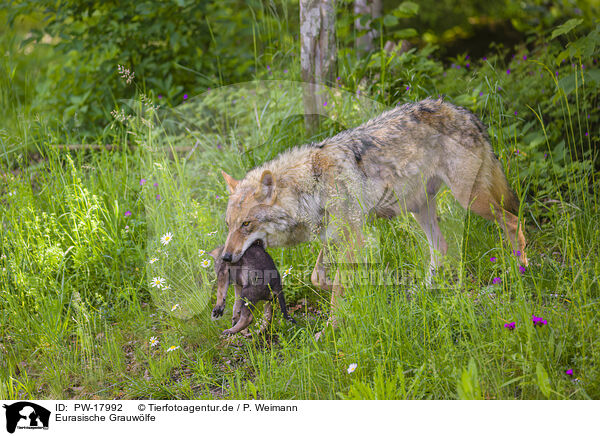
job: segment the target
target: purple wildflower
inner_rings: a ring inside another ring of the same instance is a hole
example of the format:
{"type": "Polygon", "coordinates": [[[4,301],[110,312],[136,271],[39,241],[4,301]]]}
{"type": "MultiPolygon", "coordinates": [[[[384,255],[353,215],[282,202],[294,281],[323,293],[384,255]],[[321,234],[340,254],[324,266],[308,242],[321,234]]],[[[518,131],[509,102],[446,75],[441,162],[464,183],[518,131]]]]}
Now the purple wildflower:
{"type": "Polygon", "coordinates": [[[287,71],[289,70],[285,69],[282,71],[286,74],[289,72],[287,71]]]}
{"type": "Polygon", "coordinates": [[[126,217],[130,216],[132,214],[131,211],[130,212],[129,210],[125,212],[124,215],[126,217]]]}
{"type": "Polygon", "coordinates": [[[142,178],[140,181],[140,185],[142,186],[146,183],[146,179],[142,178]]]}
{"type": "Polygon", "coordinates": [[[483,59],[483,61],[487,61],[487,57],[484,56],[483,59]]]}
{"type": "Polygon", "coordinates": [[[506,323],[505,322],[504,327],[509,330],[514,330],[516,326],[516,322],[512,322],[510,323],[506,323]]]}
{"type": "Polygon", "coordinates": [[[499,277],[495,277],[493,280],[493,284],[497,284],[501,283],[502,279],[499,277]]]}
{"type": "Polygon", "coordinates": [[[410,90],[410,86],[408,84],[406,87],[406,91],[409,91],[410,90]]]}
{"type": "Polygon", "coordinates": [[[513,254],[518,257],[521,256],[521,251],[519,250],[513,250],[513,254]]]}
{"type": "Polygon", "coordinates": [[[510,75],[511,72],[510,69],[507,69],[506,74],[509,75],[510,75]]]}
{"type": "Polygon", "coordinates": [[[466,66],[466,68],[469,68],[470,67],[470,63],[467,63],[466,66]]]}
{"type": "Polygon", "coordinates": [[[326,100],[323,104],[323,106],[327,106],[327,102],[326,100]]]}
{"type": "Polygon", "coordinates": [[[497,258],[495,257],[491,257],[490,260],[490,262],[494,263],[495,261],[496,263],[497,258]]]}
{"type": "Polygon", "coordinates": [[[565,372],[566,375],[572,376],[573,374],[573,370],[571,369],[567,369],[565,372]]]}
{"type": "Polygon", "coordinates": [[[523,58],[523,60],[527,60],[527,55],[524,55],[523,58]]]}
{"type": "Polygon", "coordinates": [[[218,195],[215,196],[216,199],[220,199],[220,196],[218,195]]]}
{"type": "Polygon", "coordinates": [[[158,99],[162,99],[162,95],[160,94],[158,94],[158,99]]]}
{"type": "Polygon", "coordinates": [[[547,153],[544,153],[544,158],[548,157],[547,156],[547,153]]]}
{"type": "Polygon", "coordinates": [[[469,59],[470,57],[470,55],[466,55],[466,59],[469,59]]]}
{"type": "Polygon", "coordinates": [[[518,115],[518,111],[515,111],[514,114],[516,117],[518,115]]]}
{"type": "Polygon", "coordinates": [[[160,194],[157,194],[156,197],[157,200],[160,200],[161,198],[160,194]]]}
{"type": "Polygon", "coordinates": [[[337,77],[336,80],[339,81],[341,80],[341,77],[337,77]]]}
{"type": "Polygon", "coordinates": [[[220,149],[222,148],[221,144],[217,144],[217,148],[220,149]]]}
{"type": "Polygon", "coordinates": [[[267,70],[270,70],[270,66],[268,65],[266,66],[267,70]]]}
{"type": "Polygon", "coordinates": [[[185,100],[188,98],[188,94],[184,94],[183,97],[184,101],[185,100]]]}
{"type": "Polygon", "coordinates": [[[534,326],[540,326],[547,325],[547,320],[546,320],[541,317],[532,316],[532,319],[534,326]]]}
{"type": "Polygon", "coordinates": [[[479,92],[479,96],[483,96],[483,92],[479,92]]]}
{"type": "Polygon", "coordinates": [[[585,136],[587,137],[588,136],[588,132],[585,132],[585,136]]]}
{"type": "Polygon", "coordinates": [[[153,185],[154,187],[158,187],[158,183],[156,181],[153,185]]]}
{"type": "Polygon", "coordinates": [[[526,272],[526,267],[522,265],[520,265],[519,268],[520,273],[523,274],[526,272]]]}

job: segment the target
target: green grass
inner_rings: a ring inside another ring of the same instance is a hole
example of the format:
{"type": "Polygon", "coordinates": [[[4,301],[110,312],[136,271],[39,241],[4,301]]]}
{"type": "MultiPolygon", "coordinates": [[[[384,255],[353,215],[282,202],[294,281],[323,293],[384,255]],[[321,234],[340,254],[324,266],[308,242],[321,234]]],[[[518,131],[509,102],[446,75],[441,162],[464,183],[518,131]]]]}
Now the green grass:
{"type": "MultiPolygon", "coordinates": [[[[269,249],[279,269],[294,268],[283,284],[288,304],[299,325],[286,324],[278,310],[270,334],[264,337],[222,339],[231,312],[232,289],[224,318],[213,322],[209,312],[215,300],[212,268],[202,268],[200,249],[208,251],[225,240],[226,191],[220,168],[237,177],[286,148],[309,141],[297,112],[301,91],[288,83],[255,88],[253,84],[223,88],[160,115],[160,122],[136,98],[130,122],[115,124],[100,141],[118,145],[110,151],[67,151],[56,147],[57,139],[70,133],[49,128],[11,96],[16,85],[8,80],[0,84],[16,124],[1,126],[0,250],[0,399],[104,398],[417,399],[483,398],[504,399],[600,399],[598,360],[600,352],[598,191],[593,189],[593,159],[583,149],[598,137],[582,135],[596,97],[583,87],[567,93],[559,82],[553,82],[556,109],[564,121],[557,133],[567,144],[559,157],[555,126],[517,121],[507,96],[496,90],[503,70],[487,63],[474,74],[478,80],[467,96],[456,88],[457,100],[471,101],[490,127],[493,143],[519,196],[536,193],[522,208],[531,265],[523,274],[497,226],[463,212],[446,189],[439,194],[438,211],[451,252],[433,290],[422,286],[429,255],[424,236],[410,216],[373,223],[366,231],[377,243],[364,254],[377,267],[361,273],[401,272],[402,281],[391,285],[364,280],[349,284],[339,315],[342,324],[315,343],[314,334],[322,329],[328,314],[329,294],[310,285],[310,273],[321,244],[316,241],[287,249],[269,249]],[[163,292],[149,286],[153,277],[164,277],[172,290],[163,292]],[[535,328],[531,316],[542,316],[549,324],[535,328]],[[159,238],[172,231],[174,241],[163,247],[159,238]],[[517,329],[510,331],[503,324],[514,321],[517,329]],[[150,337],[158,338],[158,345],[150,347],[150,337]],[[140,117],[154,121],[152,130],[140,117]],[[175,147],[197,145],[182,152],[175,147]],[[485,98],[477,96],[487,86],[485,98]]],[[[381,110],[381,105],[353,99],[354,93],[331,94],[333,123],[325,123],[321,137],[357,124],[381,110]]],[[[435,83],[436,89],[449,89],[459,73],[451,69],[448,76],[435,83]]],[[[542,122],[548,115],[532,107],[542,122]]]]}

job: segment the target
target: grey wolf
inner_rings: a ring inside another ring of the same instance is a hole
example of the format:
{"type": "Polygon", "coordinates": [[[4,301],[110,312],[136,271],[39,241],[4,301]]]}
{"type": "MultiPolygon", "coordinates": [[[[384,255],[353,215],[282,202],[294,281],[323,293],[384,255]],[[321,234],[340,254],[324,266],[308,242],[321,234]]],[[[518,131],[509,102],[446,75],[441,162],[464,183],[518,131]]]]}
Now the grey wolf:
{"type": "Polygon", "coordinates": [[[214,265],[217,278],[217,302],[212,312],[214,319],[222,316],[225,307],[227,290],[230,284],[234,284],[235,292],[235,301],[233,309],[232,328],[222,332],[226,335],[235,334],[247,328],[253,320],[252,312],[259,301],[267,300],[264,311],[264,321],[260,331],[264,331],[272,319],[272,306],[270,301],[276,296],[285,320],[295,323],[287,311],[280,275],[271,257],[265,250],[260,241],[255,241],[243,254],[237,262],[233,263],[227,262],[222,259],[223,246],[218,247],[209,253],[215,261],[214,265]]]}
{"type": "MultiPolygon", "coordinates": [[[[438,225],[436,210],[436,195],[443,182],[461,205],[488,220],[495,220],[502,228],[515,249],[519,251],[522,264],[528,263],[524,248],[526,243],[518,217],[519,201],[507,182],[502,166],[493,151],[485,126],[472,112],[442,100],[427,99],[394,108],[359,126],[317,143],[292,148],[249,172],[239,181],[222,171],[230,194],[226,214],[229,231],[222,255],[223,260],[236,262],[255,241],[260,240],[264,246],[288,246],[308,241],[316,234],[324,244],[330,241],[348,241],[350,248],[363,245],[362,226],[369,215],[388,218],[411,212],[424,231],[430,248],[430,273],[439,267],[448,247],[438,225]]],[[[310,279],[315,286],[332,290],[332,310],[343,293],[338,269],[332,285],[326,278],[322,248],[310,279]]],[[[353,250],[348,250],[348,257],[352,257],[353,250]]]]}

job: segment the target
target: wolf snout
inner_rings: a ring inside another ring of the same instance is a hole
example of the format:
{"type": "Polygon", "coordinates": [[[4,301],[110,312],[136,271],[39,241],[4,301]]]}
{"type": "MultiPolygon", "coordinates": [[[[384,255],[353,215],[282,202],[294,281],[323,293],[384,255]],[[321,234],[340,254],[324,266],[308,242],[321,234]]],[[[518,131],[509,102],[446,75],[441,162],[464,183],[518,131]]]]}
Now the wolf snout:
{"type": "Polygon", "coordinates": [[[230,253],[224,253],[222,256],[222,260],[227,262],[231,262],[232,260],[232,254],[230,253]]]}

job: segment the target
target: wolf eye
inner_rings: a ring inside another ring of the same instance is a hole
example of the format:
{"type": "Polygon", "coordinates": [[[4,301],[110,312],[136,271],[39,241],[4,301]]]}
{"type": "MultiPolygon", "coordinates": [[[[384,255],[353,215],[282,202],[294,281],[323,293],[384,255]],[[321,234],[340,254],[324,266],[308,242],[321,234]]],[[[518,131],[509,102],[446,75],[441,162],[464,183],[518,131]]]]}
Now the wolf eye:
{"type": "Polygon", "coordinates": [[[245,221],[242,223],[242,227],[247,227],[250,223],[250,221],[245,221]]]}

